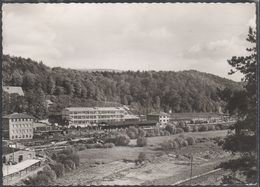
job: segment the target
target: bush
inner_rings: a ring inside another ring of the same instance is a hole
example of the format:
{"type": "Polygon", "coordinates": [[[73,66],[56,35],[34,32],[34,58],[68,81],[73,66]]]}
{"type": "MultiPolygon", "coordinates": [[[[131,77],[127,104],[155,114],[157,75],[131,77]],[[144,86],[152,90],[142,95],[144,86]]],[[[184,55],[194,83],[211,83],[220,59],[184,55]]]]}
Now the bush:
{"type": "Polygon", "coordinates": [[[105,142],[108,143],[112,143],[117,146],[125,146],[129,144],[130,142],[130,138],[126,135],[122,134],[119,134],[115,135],[109,135],[109,136],[105,138],[105,142]]]}
{"type": "Polygon", "coordinates": [[[127,134],[130,139],[136,139],[137,135],[138,134],[134,134],[136,133],[132,131],[128,131],[127,134]]]}
{"type": "Polygon", "coordinates": [[[181,128],[177,128],[176,130],[176,134],[183,133],[185,131],[181,128]]]}
{"type": "Polygon", "coordinates": [[[155,134],[154,130],[150,130],[146,133],[146,137],[154,137],[155,135],[155,134]]]}
{"type": "Polygon", "coordinates": [[[62,177],[64,174],[64,169],[65,169],[63,164],[61,163],[57,163],[53,165],[50,165],[52,169],[56,174],[57,177],[62,177]]]}
{"type": "Polygon", "coordinates": [[[201,132],[206,131],[208,131],[208,126],[207,125],[203,125],[199,127],[199,131],[201,132]]]}
{"type": "Polygon", "coordinates": [[[188,145],[194,145],[196,142],[194,138],[192,137],[187,137],[186,140],[188,143],[188,145]]]}
{"type": "Polygon", "coordinates": [[[116,141],[115,145],[122,146],[127,146],[130,142],[130,138],[128,136],[124,135],[119,135],[116,137],[116,141]]]}
{"type": "Polygon", "coordinates": [[[208,130],[210,131],[215,130],[215,126],[213,125],[208,125],[208,130]]]}
{"type": "Polygon", "coordinates": [[[220,127],[219,126],[215,126],[215,130],[220,130],[220,127]]]}
{"type": "Polygon", "coordinates": [[[182,140],[181,144],[184,148],[185,147],[189,145],[187,141],[186,140],[182,140]]]}
{"type": "Polygon", "coordinates": [[[162,129],[160,132],[160,136],[164,136],[165,134],[165,133],[162,129]]]}
{"type": "Polygon", "coordinates": [[[170,132],[166,131],[164,131],[165,136],[170,136],[171,135],[170,132]]]}
{"type": "Polygon", "coordinates": [[[35,176],[33,177],[28,177],[27,180],[25,180],[23,181],[25,185],[30,186],[46,186],[50,183],[51,179],[44,173],[40,173],[35,176]]]}
{"type": "Polygon", "coordinates": [[[50,170],[46,170],[42,172],[52,181],[55,181],[57,177],[55,171],[53,171],[50,167],[50,170]]]}
{"type": "Polygon", "coordinates": [[[127,135],[128,135],[130,139],[134,139],[137,138],[137,137],[139,133],[138,129],[134,127],[129,127],[127,131],[127,135]]]}
{"type": "Polygon", "coordinates": [[[176,127],[174,125],[170,124],[168,124],[165,128],[165,130],[169,132],[171,134],[175,134],[176,132],[176,127]]]}
{"type": "Polygon", "coordinates": [[[194,132],[198,132],[199,129],[198,126],[194,125],[193,128],[192,132],[193,131],[194,132]]]}
{"type": "Polygon", "coordinates": [[[80,144],[81,145],[77,145],[76,147],[78,151],[86,150],[85,149],[86,147],[84,145],[80,144]]]}
{"type": "Polygon", "coordinates": [[[78,154],[74,153],[75,154],[70,155],[68,159],[72,160],[75,164],[76,167],[79,167],[80,163],[80,159],[78,154]]]}
{"type": "Polygon", "coordinates": [[[177,142],[173,140],[169,140],[164,142],[161,144],[162,149],[166,151],[168,151],[179,148],[179,146],[177,142]]]}
{"type": "Polygon", "coordinates": [[[102,146],[105,148],[111,148],[115,147],[115,144],[113,143],[106,143],[102,146]]]}
{"type": "Polygon", "coordinates": [[[191,128],[190,127],[186,125],[187,126],[183,127],[184,132],[191,132],[191,128]]]}
{"type": "Polygon", "coordinates": [[[140,128],[138,130],[138,136],[145,137],[146,135],[146,131],[140,128]]]}
{"type": "Polygon", "coordinates": [[[137,142],[137,146],[142,147],[147,146],[147,138],[143,137],[138,137],[137,142]]]}
{"type": "Polygon", "coordinates": [[[67,172],[71,170],[75,169],[75,167],[76,167],[74,162],[70,159],[67,159],[64,163],[64,167],[67,172]]]}
{"type": "Polygon", "coordinates": [[[144,152],[140,152],[142,153],[139,153],[137,161],[138,160],[140,162],[142,162],[146,160],[147,158],[146,154],[144,152]]]}
{"type": "Polygon", "coordinates": [[[155,136],[160,136],[160,129],[158,128],[154,128],[154,132],[155,136]]]}

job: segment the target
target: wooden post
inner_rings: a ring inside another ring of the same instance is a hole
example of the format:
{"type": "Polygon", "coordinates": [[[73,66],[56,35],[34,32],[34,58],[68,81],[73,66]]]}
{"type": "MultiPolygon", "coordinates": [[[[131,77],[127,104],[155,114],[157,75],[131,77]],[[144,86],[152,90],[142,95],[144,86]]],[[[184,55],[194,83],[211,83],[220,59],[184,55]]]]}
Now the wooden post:
{"type": "Polygon", "coordinates": [[[190,155],[190,162],[191,166],[190,177],[190,185],[191,185],[192,171],[193,167],[192,169],[193,161],[193,157],[191,153],[190,155]]]}

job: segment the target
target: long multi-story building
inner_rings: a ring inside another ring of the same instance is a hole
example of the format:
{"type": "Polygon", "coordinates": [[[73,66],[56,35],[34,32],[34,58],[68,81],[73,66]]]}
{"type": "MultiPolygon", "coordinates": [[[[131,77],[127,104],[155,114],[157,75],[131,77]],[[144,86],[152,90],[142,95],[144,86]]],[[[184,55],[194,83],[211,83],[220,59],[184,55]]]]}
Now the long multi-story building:
{"type": "Polygon", "coordinates": [[[3,116],[2,121],[3,119],[2,123],[3,137],[6,139],[12,140],[27,139],[32,139],[33,137],[33,127],[34,117],[28,115],[23,113],[14,113],[9,115],[3,116]]]}
{"type": "Polygon", "coordinates": [[[120,107],[69,107],[62,110],[62,118],[68,120],[69,122],[69,127],[73,127],[72,126],[76,127],[80,126],[81,127],[87,127],[102,123],[116,122],[125,121],[125,116],[127,115],[127,111],[124,108],[120,107]]]}

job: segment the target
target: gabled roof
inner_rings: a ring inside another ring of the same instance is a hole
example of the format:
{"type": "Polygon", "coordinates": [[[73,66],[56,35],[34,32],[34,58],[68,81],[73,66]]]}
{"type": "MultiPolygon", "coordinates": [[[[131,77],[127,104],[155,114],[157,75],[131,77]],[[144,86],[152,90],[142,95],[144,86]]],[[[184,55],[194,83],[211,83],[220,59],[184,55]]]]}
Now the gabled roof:
{"type": "Polygon", "coordinates": [[[4,91],[10,94],[17,94],[21,96],[24,96],[24,93],[21,87],[11,86],[3,86],[3,91],[4,91]]]}
{"type": "Polygon", "coordinates": [[[23,113],[14,113],[9,115],[3,116],[3,118],[14,119],[34,119],[34,117],[23,113]]]}

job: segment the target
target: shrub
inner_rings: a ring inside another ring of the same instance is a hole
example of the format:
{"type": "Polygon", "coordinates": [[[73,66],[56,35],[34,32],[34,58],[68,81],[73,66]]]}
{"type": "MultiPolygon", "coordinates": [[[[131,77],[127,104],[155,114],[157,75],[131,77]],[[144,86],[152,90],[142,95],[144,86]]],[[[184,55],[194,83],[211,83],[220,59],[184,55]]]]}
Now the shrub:
{"type": "Polygon", "coordinates": [[[146,137],[154,137],[155,135],[155,134],[154,130],[150,130],[146,133],[146,137]]]}
{"type": "Polygon", "coordinates": [[[204,131],[208,131],[208,126],[206,125],[202,125],[199,127],[199,131],[203,132],[204,131]]]}
{"type": "Polygon", "coordinates": [[[77,150],[82,151],[83,149],[84,151],[86,147],[83,145],[81,144],[76,146],[77,150]]]}
{"type": "Polygon", "coordinates": [[[138,157],[138,161],[141,162],[145,161],[147,158],[146,154],[144,152],[140,152],[142,153],[139,153],[138,157]]]}
{"type": "Polygon", "coordinates": [[[33,177],[28,177],[28,179],[23,181],[25,185],[32,186],[43,186],[43,185],[45,186],[49,184],[51,180],[48,176],[43,173],[40,173],[35,176],[33,177]]]}
{"type": "Polygon", "coordinates": [[[128,136],[124,135],[119,135],[116,137],[116,141],[115,145],[124,146],[128,145],[130,142],[130,138],[128,136]]]}
{"type": "Polygon", "coordinates": [[[182,140],[181,145],[184,147],[189,145],[187,141],[186,140],[182,140]]]}
{"type": "Polygon", "coordinates": [[[137,142],[137,146],[142,147],[147,146],[147,138],[143,137],[138,137],[137,142]]]}
{"type": "Polygon", "coordinates": [[[208,125],[208,130],[210,131],[215,130],[215,126],[213,125],[208,125]]]}
{"type": "Polygon", "coordinates": [[[182,147],[182,142],[185,140],[183,138],[179,137],[177,138],[174,139],[174,140],[178,145],[178,147],[182,147]]]}
{"type": "Polygon", "coordinates": [[[66,171],[69,171],[75,169],[75,167],[76,167],[74,162],[70,159],[67,159],[64,163],[64,167],[66,171]]]}
{"type": "Polygon", "coordinates": [[[160,136],[164,136],[165,134],[165,133],[162,129],[160,132],[160,136]]]}
{"type": "Polygon", "coordinates": [[[165,130],[169,132],[171,134],[175,134],[176,132],[176,127],[174,125],[170,124],[168,124],[165,128],[165,130]]]}
{"type": "Polygon", "coordinates": [[[220,130],[220,127],[219,126],[215,126],[215,130],[220,130]]]}
{"type": "Polygon", "coordinates": [[[183,127],[184,132],[191,132],[191,128],[190,127],[186,125],[187,126],[183,127]]]}
{"type": "Polygon", "coordinates": [[[105,138],[105,142],[108,143],[112,143],[117,146],[125,146],[129,144],[130,140],[130,138],[126,135],[122,134],[119,134],[115,135],[109,135],[109,136],[105,138]]]}
{"type": "Polygon", "coordinates": [[[60,154],[58,154],[56,160],[57,162],[64,163],[68,156],[69,155],[66,155],[62,153],[60,154]]]}
{"type": "Polygon", "coordinates": [[[116,145],[113,143],[106,143],[102,146],[105,148],[112,148],[116,145]]]}
{"type": "Polygon", "coordinates": [[[186,140],[188,143],[188,145],[192,145],[195,144],[196,141],[195,140],[193,137],[187,137],[186,140]]]}
{"type": "Polygon", "coordinates": [[[165,135],[166,136],[170,136],[171,135],[170,132],[166,131],[164,131],[165,135]]]}
{"type": "Polygon", "coordinates": [[[66,148],[66,149],[59,151],[58,154],[61,154],[70,155],[74,153],[74,150],[71,148],[66,148]]]}
{"type": "Polygon", "coordinates": [[[198,126],[194,125],[192,131],[194,132],[198,132],[198,128],[199,130],[198,126]]]}
{"type": "Polygon", "coordinates": [[[155,136],[160,136],[160,129],[159,128],[155,128],[154,131],[155,136]]]}
{"type": "Polygon", "coordinates": [[[68,159],[72,160],[75,164],[76,167],[79,167],[80,163],[80,159],[78,154],[74,153],[75,154],[70,155],[68,159]]]}
{"type": "Polygon", "coordinates": [[[130,139],[134,139],[137,138],[137,137],[139,133],[138,129],[134,127],[129,127],[127,131],[127,135],[128,135],[130,139]]]}
{"type": "Polygon", "coordinates": [[[146,131],[140,128],[138,130],[138,136],[145,137],[146,135],[146,131]]]}
{"type": "Polygon", "coordinates": [[[57,164],[50,165],[52,169],[56,174],[57,177],[62,177],[64,174],[64,165],[61,163],[55,163],[57,164]]]}
{"type": "Polygon", "coordinates": [[[128,131],[127,134],[130,139],[136,139],[137,134],[134,134],[136,133],[132,131],[128,131]]]}
{"type": "Polygon", "coordinates": [[[185,131],[181,128],[177,128],[176,130],[176,134],[181,133],[183,133],[185,131]]]}
{"type": "Polygon", "coordinates": [[[46,170],[42,172],[52,181],[55,181],[57,177],[55,171],[53,171],[50,167],[50,170],[46,170]]]}
{"type": "Polygon", "coordinates": [[[166,151],[171,151],[169,150],[177,149],[179,146],[177,142],[173,140],[169,140],[164,142],[161,144],[162,149],[166,151]]]}

